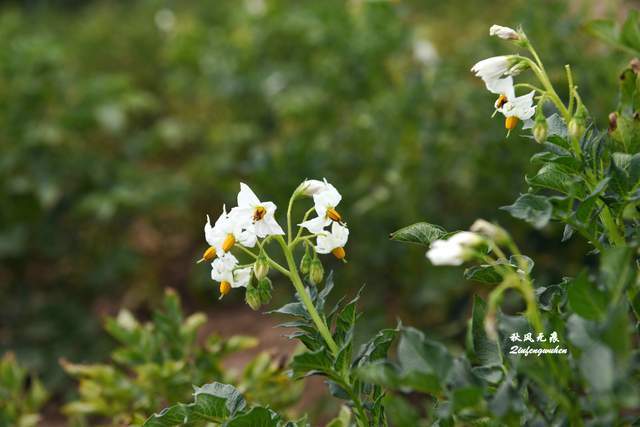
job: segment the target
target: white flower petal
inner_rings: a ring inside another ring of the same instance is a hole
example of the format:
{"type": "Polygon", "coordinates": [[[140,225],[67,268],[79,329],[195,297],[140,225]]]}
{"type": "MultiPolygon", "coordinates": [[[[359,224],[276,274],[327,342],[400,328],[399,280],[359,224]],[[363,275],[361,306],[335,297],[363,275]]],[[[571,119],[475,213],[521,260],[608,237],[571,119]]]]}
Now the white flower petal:
{"type": "Polygon", "coordinates": [[[241,189],[237,197],[238,207],[254,207],[259,205],[260,201],[253,191],[250,188],[250,187],[243,183],[240,183],[240,187],[241,189]]]}
{"type": "Polygon", "coordinates": [[[490,36],[496,36],[502,39],[509,40],[516,40],[520,39],[518,32],[511,28],[498,25],[492,25],[489,32],[490,36]]]}
{"type": "Polygon", "coordinates": [[[325,216],[319,216],[317,217],[299,224],[300,227],[308,228],[306,229],[313,234],[317,234],[323,232],[324,227],[325,227],[331,223],[331,220],[325,216]]]}

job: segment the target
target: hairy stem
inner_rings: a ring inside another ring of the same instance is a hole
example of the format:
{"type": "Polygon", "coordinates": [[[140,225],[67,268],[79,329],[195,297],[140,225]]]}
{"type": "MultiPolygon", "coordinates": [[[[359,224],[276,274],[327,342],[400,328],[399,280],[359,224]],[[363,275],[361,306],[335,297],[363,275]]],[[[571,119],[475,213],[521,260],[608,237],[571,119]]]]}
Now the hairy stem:
{"type": "Polygon", "coordinates": [[[289,278],[301,299],[319,332],[325,341],[332,353],[334,357],[338,354],[339,349],[330,332],[328,327],[317,311],[301,279],[291,250],[282,236],[277,236],[276,239],[281,246],[289,269],[289,278]]]}

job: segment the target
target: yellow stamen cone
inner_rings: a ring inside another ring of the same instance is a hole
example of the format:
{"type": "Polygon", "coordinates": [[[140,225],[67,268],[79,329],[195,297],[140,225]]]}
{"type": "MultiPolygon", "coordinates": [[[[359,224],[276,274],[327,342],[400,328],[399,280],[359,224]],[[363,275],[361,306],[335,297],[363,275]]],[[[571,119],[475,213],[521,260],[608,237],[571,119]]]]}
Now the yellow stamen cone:
{"type": "Polygon", "coordinates": [[[333,208],[329,208],[328,210],[327,208],[327,217],[334,221],[340,222],[342,219],[341,215],[333,208]]]}
{"type": "Polygon", "coordinates": [[[346,254],[345,250],[343,247],[339,247],[332,250],[332,254],[338,259],[341,260],[345,258],[346,254]]]}
{"type": "Polygon", "coordinates": [[[235,241],[235,236],[232,234],[228,234],[222,244],[222,249],[224,252],[228,252],[235,244],[236,240],[235,241]]]}
{"type": "Polygon", "coordinates": [[[221,293],[220,299],[226,295],[231,291],[231,287],[230,283],[226,281],[222,281],[220,284],[219,289],[220,295],[221,293]]]}
{"type": "Polygon", "coordinates": [[[208,247],[203,254],[201,259],[196,262],[200,263],[204,261],[209,262],[215,259],[217,255],[214,247],[208,247]]]}
{"type": "Polygon", "coordinates": [[[509,116],[511,117],[506,117],[505,124],[505,128],[509,130],[511,130],[515,128],[516,127],[519,120],[518,117],[514,116],[509,116]]]}

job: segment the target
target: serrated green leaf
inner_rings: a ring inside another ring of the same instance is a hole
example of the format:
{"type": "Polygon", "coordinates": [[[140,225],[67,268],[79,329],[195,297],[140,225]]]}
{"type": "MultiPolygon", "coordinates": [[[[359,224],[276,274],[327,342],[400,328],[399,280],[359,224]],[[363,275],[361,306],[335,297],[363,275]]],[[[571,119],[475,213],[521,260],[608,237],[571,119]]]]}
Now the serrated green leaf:
{"type": "Polygon", "coordinates": [[[547,225],[547,224],[551,218],[553,208],[548,198],[543,196],[528,194],[523,194],[511,205],[500,208],[511,213],[511,215],[517,218],[522,219],[530,223],[537,228],[542,228],[547,225]]]}
{"type": "Polygon", "coordinates": [[[590,320],[595,320],[603,318],[606,312],[608,298],[606,293],[598,289],[595,284],[590,283],[585,272],[583,272],[569,283],[568,292],[568,298],[569,304],[572,310],[583,318],[590,320]]]}
{"type": "Polygon", "coordinates": [[[235,416],[226,423],[224,427],[278,427],[281,425],[282,419],[277,413],[269,409],[261,407],[255,407],[245,413],[241,414],[235,416]]]}
{"type": "Polygon", "coordinates": [[[502,357],[497,342],[489,339],[486,334],[484,326],[484,321],[486,313],[486,303],[479,297],[475,295],[474,300],[470,327],[473,353],[475,357],[481,365],[489,365],[493,366],[502,364],[502,357]]]}
{"type": "Polygon", "coordinates": [[[390,239],[393,240],[408,243],[412,243],[425,246],[429,246],[433,241],[441,238],[448,233],[442,227],[424,222],[420,222],[403,228],[392,233],[391,232],[390,239]]]}

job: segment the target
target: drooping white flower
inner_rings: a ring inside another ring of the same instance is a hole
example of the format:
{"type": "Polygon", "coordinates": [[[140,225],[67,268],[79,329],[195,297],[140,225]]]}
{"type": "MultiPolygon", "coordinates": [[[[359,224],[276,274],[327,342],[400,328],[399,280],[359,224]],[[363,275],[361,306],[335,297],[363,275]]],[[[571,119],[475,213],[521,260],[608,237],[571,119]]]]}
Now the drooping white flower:
{"type": "Polygon", "coordinates": [[[426,253],[427,258],[435,265],[451,265],[455,266],[460,265],[468,259],[470,254],[470,249],[478,245],[483,242],[482,237],[475,233],[469,232],[460,232],[455,234],[446,240],[437,240],[431,243],[430,249],[426,253]]]}
{"type": "Polygon", "coordinates": [[[482,60],[475,64],[471,69],[472,72],[483,80],[487,89],[491,92],[500,95],[509,96],[513,97],[513,80],[511,76],[507,74],[513,64],[512,56],[497,56],[482,60]]]}
{"type": "Polygon", "coordinates": [[[509,237],[508,233],[501,227],[497,225],[487,221],[483,219],[477,219],[470,228],[471,231],[487,237],[489,238],[498,244],[504,243],[508,241],[509,237]]]}
{"type": "Polygon", "coordinates": [[[212,227],[209,216],[207,214],[207,222],[204,227],[205,237],[210,246],[214,247],[218,256],[227,252],[233,247],[235,243],[239,243],[246,247],[254,247],[257,241],[256,234],[254,230],[253,224],[244,224],[236,218],[233,217],[226,212],[226,207],[223,207],[223,212],[212,227]]]}
{"type": "Polygon", "coordinates": [[[312,179],[306,180],[301,183],[296,191],[302,195],[310,197],[323,191],[325,191],[333,187],[332,185],[328,183],[326,179],[321,180],[312,179]]]}
{"type": "Polygon", "coordinates": [[[220,257],[219,257],[212,262],[211,279],[220,283],[220,289],[221,297],[230,292],[231,288],[246,287],[250,280],[251,276],[251,267],[240,268],[236,268],[238,264],[238,260],[230,253],[226,253],[220,257]]]}
{"type": "Polygon", "coordinates": [[[333,222],[339,222],[343,219],[335,208],[340,202],[342,197],[334,186],[325,182],[327,188],[313,195],[314,203],[314,208],[318,216],[317,217],[299,224],[299,226],[307,228],[312,233],[317,234],[322,232],[324,228],[333,222]]]}
{"type": "Polygon", "coordinates": [[[518,120],[529,120],[535,113],[535,107],[533,104],[533,98],[536,91],[532,91],[527,94],[517,97],[507,97],[506,101],[502,102],[502,105],[498,106],[498,102],[502,101],[500,97],[496,103],[497,110],[503,114],[506,118],[505,127],[510,130],[514,128],[517,124],[518,120]]]}
{"type": "Polygon", "coordinates": [[[342,225],[337,222],[333,222],[330,232],[325,231],[318,235],[315,249],[318,254],[326,254],[331,253],[339,259],[343,259],[345,256],[345,252],[344,247],[347,242],[349,234],[348,228],[342,225]]]}
{"type": "Polygon", "coordinates": [[[517,31],[511,28],[498,25],[492,25],[489,32],[490,36],[496,36],[502,39],[509,40],[519,40],[520,36],[517,31]]]}
{"type": "Polygon", "coordinates": [[[261,202],[252,190],[245,183],[240,184],[241,189],[237,197],[238,206],[231,210],[230,216],[243,225],[252,224],[256,237],[263,238],[269,235],[283,235],[284,231],[277,222],[274,217],[277,206],[272,202],[261,202]]]}

